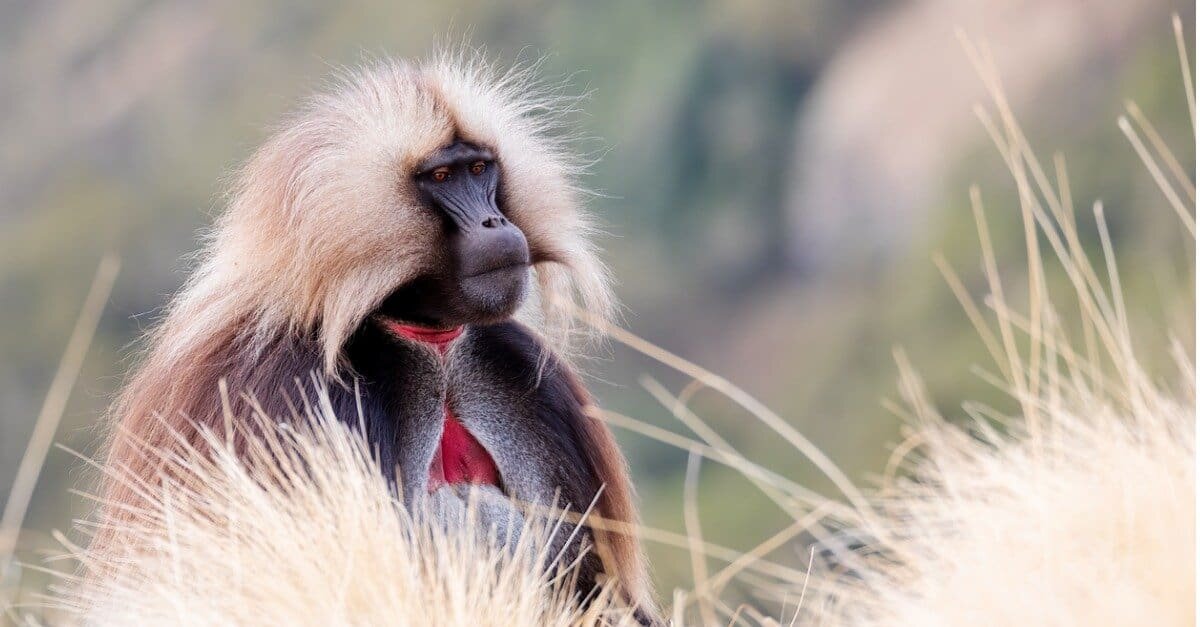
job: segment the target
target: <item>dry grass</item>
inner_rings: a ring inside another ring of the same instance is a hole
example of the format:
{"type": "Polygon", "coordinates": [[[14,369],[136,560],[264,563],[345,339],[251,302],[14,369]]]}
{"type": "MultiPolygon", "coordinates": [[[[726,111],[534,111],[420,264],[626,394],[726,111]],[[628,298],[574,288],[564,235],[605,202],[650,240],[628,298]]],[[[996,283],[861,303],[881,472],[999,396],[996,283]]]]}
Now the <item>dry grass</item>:
{"type": "Polygon", "coordinates": [[[59,424],[63,416],[69,396],[79,373],[119,270],[119,260],[110,254],[101,261],[73,331],[34,425],[34,430],[19,465],[0,519],[0,590],[1,592],[35,487],[59,424]]]}
{"type": "MultiPolygon", "coordinates": [[[[972,193],[991,292],[986,302],[994,323],[969,301],[953,273],[946,271],[997,361],[998,384],[1008,389],[1021,407],[1017,416],[1002,416],[984,407],[965,405],[971,423],[965,428],[951,425],[936,412],[901,354],[901,388],[912,424],[908,445],[917,452],[907,462],[904,448],[893,459],[910,470],[902,480],[888,481],[872,500],[872,519],[847,521],[870,539],[866,551],[839,546],[850,574],[825,577],[811,609],[825,625],[1192,625],[1195,617],[1195,355],[1180,345],[1157,348],[1158,352],[1173,351],[1179,375],[1168,383],[1150,379],[1131,338],[1118,268],[1100,203],[1092,211],[1102,244],[1103,268],[1096,269],[1082,248],[1061,162],[1054,184],[1034,155],[1007,105],[986,48],[964,44],[994,98],[998,120],[981,108],[980,117],[1010,169],[1018,190],[1027,238],[1028,312],[1018,313],[1003,292],[978,193],[972,193]],[[1046,292],[1048,265],[1057,267],[1075,288],[1062,303],[1046,292]],[[1063,311],[1079,311],[1082,338],[1065,330],[1063,311]],[[1040,257],[1043,242],[1054,252],[1053,260],[1040,257]]],[[[1153,156],[1125,117],[1118,123],[1186,229],[1195,236],[1194,209],[1182,201],[1178,189],[1194,199],[1194,183],[1184,175],[1138,107],[1127,107],[1159,156],[1153,156]],[[1176,175],[1170,181],[1160,163],[1176,175]]],[[[1191,72],[1182,55],[1184,77],[1191,72]]],[[[1193,301],[1178,303],[1192,312],[1193,301]]]]}
{"type": "MultiPolygon", "coordinates": [[[[613,424],[692,452],[686,492],[694,497],[697,461],[704,457],[736,469],[797,522],[734,560],[702,541],[699,523],[687,513],[695,590],[676,595],[676,622],[853,625],[1191,625],[1195,614],[1195,355],[1179,343],[1135,351],[1116,261],[1102,205],[1094,204],[1091,217],[1102,241],[1102,265],[1097,269],[1082,243],[1062,157],[1055,155],[1053,172],[1042,167],[1010,110],[987,49],[963,39],[964,47],[993,98],[994,110],[978,107],[977,114],[1013,176],[1024,226],[1028,286],[1017,296],[1001,277],[978,189],[971,192],[989,290],[982,309],[942,258],[934,258],[994,360],[994,374],[980,374],[1011,394],[1020,411],[1010,416],[977,404],[964,403],[965,427],[939,416],[902,352],[897,352],[903,406],[891,407],[908,418],[907,438],[896,447],[882,486],[869,492],[857,488],[814,446],[783,419],[725,379],[621,329],[590,319],[617,341],[695,379],[676,395],[651,379],[646,386],[696,436],[693,440],[611,412],[598,415],[613,424]],[[705,387],[721,393],[790,444],[841,489],[843,499],[826,499],[750,461],[688,409],[689,398],[705,387]],[[816,540],[807,555],[821,560],[800,572],[766,559],[777,547],[806,532],[816,540]],[[745,606],[733,606],[722,592],[737,577],[786,610],[772,617],[745,606]],[[1159,361],[1169,353],[1179,368],[1169,382],[1153,380],[1142,366],[1144,357],[1159,361]],[[1066,294],[1048,293],[1052,273],[1065,277],[1072,289],[1066,294]],[[708,557],[730,562],[714,575],[707,568],[708,557]]],[[[1195,234],[1195,185],[1133,102],[1118,123],[1187,233],[1195,234]]],[[[1175,28],[1189,107],[1194,101],[1186,47],[1177,18],[1175,28]]],[[[1194,296],[1188,292],[1179,303],[1163,303],[1194,316],[1194,296]]],[[[1177,340],[1192,338],[1190,328],[1180,328],[1177,340]]]]}
{"type": "MultiPolygon", "coordinates": [[[[1028,421],[999,421],[1011,433],[999,434],[982,411],[970,433],[931,414],[917,420],[913,433],[921,449],[908,478],[888,486],[873,503],[885,524],[872,532],[868,551],[853,555],[853,574],[829,579],[811,608],[828,625],[1191,625],[1194,618],[1194,410],[1190,397],[1148,393],[1132,408],[1106,397],[1081,393],[1051,404],[1038,403],[1044,435],[1032,438],[1028,421]]],[[[913,378],[905,377],[914,405],[928,409],[913,378]]]]}
{"type": "MultiPolygon", "coordinates": [[[[1001,377],[995,382],[1009,390],[1022,409],[1017,416],[1002,416],[981,406],[964,406],[971,421],[966,428],[951,425],[936,412],[901,354],[901,393],[910,411],[912,456],[906,478],[886,483],[873,500],[875,526],[849,521],[871,539],[867,550],[848,554],[849,575],[826,578],[813,608],[825,625],[1192,625],[1195,617],[1195,355],[1179,345],[1157,349],[1174,351],[1179,377],[1168,383],[1151,380],[1134,348],[1117,265],[1101,205],[1092,208],[1102,244],[1104,269],[1096,270],[1081,245],[1063,174],[1052,185],[1008,108],[985,47],[965,46],[994,97],[998,121],[981,108],[980,116],[1014,177],[1026,226],[1029,310],[1019,314],[1003,292],[978,193],[972,193],[991,291],[987,302],[994,324],[965,297],[964,302],[994,354],[1001,377]],[[1056,264],[1075,289],[1061,305],[1046,290],[1048,265],[1056,264]],[[1060,312],[1079,310],[1082,339],[1067,332],[1060,312]],[[1039,256],[1043,241],[1055,254],[1050,261],[1039,256]]],[[[1181,200],[1175,186],[1193,197],[1194,187],[1133,103],[1127,107],[1158,152],[1156,160],[1124,117],[1118,123],[1189,233],[1195,233],[1193,209],[1181,200]],[[1160,163],[1177,175],[1172,183],[1160,163]]],[[[961,283],[948,271],[951,283],[962,296],[961,283]]]]}
{"type": "Polygon", "coordinates": [[[206,432],[207,452],[193,449],[167,462],[196,480],[187,486],[134,484],[152,506],[135,514],[136,524],[121,527],[122,549],[103,554],[68,545],[81,568],[52,593],[49,604],[68,621],[96,625],[367,625],[398,624],[450,626],[620,624],[628,615],[605,589],[585,611],[573,600],[573,568],[556,553],[554,537],[573,533],[556,518],[516,516],[481,532],[489,507],[508,508],[498,493],[479,491],[465,502],[450,499],[438,505],[436,524],[423,523],[434,511],[409,511],[397,500],[361,438],[332,416],[330,406],[318,400],[308,409],[309,427],[287,427],[258,414],[248,421],[265,435],[252,440],[241,456],[225,445],[226,435],[206,432]]]}

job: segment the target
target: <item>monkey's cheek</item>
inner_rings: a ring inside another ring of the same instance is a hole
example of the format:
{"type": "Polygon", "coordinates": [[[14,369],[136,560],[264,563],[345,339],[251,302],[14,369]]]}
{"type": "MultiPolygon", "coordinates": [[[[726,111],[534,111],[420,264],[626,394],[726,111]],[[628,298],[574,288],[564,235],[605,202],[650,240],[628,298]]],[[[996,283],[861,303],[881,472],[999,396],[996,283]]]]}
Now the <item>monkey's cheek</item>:
{"type": "Polygon", "coordinates": [[[530,270],[525,266],[516,266],[501,269],[478,276],[460,279],[460,289],[474,322],[482,323],[499,322],[512,316],[524,300],[528,287],[530,270]]]}

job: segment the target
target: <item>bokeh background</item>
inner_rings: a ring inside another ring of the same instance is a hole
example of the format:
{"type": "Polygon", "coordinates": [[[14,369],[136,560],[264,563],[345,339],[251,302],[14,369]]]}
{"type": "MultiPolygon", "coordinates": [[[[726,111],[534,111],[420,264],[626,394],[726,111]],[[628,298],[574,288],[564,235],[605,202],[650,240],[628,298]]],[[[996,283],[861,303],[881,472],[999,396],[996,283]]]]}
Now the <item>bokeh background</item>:
{"type": "MultiPolygon", "coordinates": [[[[57,439],[84,452],[96,451],[100,416],[129,362],[132,343],[183,279],[199,231],[221,207],[222,179],[262,140],[269,126],[337,67],[378,55],[423,56],[441,42],[467,40],[507,63],[544,58],[543,74],[588,97],[575,120],[580,150],[600,158],[585,183],[601,193],[590,202],[607,227],[603,243],[630,329],[734,381],[777,410],[864,486],[883,469],[901,422],[880,404],[894,393],[894,347],[904,347],[941,410],[952,417],[964,398],[1004,405],[1006,398],[972,371],[987,355],[929,257],[941,250],[976,295],[986,291],[966,189],[979,183],[1005,276],[1020,284],[1024,253],[1017,202],[1002,162],[971,110],[987,96],[955,38],[956,26],[990,47],[1014,108],[1046,162],[1056,150],[1066,158],[1078,212],[1104,199],[1131,310],[1194,290],[1188,240],[1114,122],[1134,97],[1189,172],[1194,169],[1193,142],[1168,17],[1175,11],[1194,24],[1194,6],[1180,0],[861,0],[598,2],[162,2],[146,0],[17,0],[0,4],[0,503],[4,500],[46,389],[99,259],[107,250],[119,253],[124,266],[57,439]]],[[[736,472],[708,464],[701,474],[699,505],[706,540],[746,550],[792,522],[736,472]]],[[[676,432],[688,433],[642,386],[646,374],[677,391],[689,381],[614,344],[588,365],[591,386],[606,407],[676,432]]],[[[717,395],[701,393],[693,402],[698,412],[747,457],[820,492],[833,493],[819,473],[770,431],[717,395]]],[[[622,431],[649,526],[681,532],[685,452],[622,431]]],[[[39,482],[19,554],[28,561],[87,508],[67,491],[89,479],[73,457],[54,450],[39,482]]],[[[691,581],[686,551],[648,544],[661,592],[691,581]]],[[[1135,335],[1161,341],[1169,321],[1152,314],[1134,318],[1135,335]]],[[[1100,251],[1095,229],[1084,229],[1085,245],[1100,251]]],[[[806,560],[795,545],[776,558],[806,560]]],[[[1192,328],[1187,316],[1170,328],[1192,328]]]]}

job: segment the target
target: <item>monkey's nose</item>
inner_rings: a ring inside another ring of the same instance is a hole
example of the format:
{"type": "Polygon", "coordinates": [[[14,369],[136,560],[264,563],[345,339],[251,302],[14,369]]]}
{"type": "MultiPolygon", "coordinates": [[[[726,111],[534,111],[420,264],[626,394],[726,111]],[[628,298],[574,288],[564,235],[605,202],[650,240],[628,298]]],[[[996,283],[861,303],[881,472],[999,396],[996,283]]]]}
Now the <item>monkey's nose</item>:
{"type": "Polygon", "coordinates": [[[502,216],[493,216],[486,218],[482,223],[483,228],[499,228],[507,225],[508,221],[502,216]]]}

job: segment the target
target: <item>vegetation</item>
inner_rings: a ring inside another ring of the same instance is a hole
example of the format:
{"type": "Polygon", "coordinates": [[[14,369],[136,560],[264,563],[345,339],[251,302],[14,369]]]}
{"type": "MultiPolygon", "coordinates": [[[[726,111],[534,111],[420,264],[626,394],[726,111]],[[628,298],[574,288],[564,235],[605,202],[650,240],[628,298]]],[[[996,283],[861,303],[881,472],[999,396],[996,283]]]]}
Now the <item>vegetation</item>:
{"type": "MultiPolygon", "coordinates": [[[[955,621],[956,612],[988,612],[1020,624],[1024,611],[1065,612],[1073,608],[1004,602],[1023,591],[1065,594],[1108,586],[1091,608],[1114,623],[1130,608],[1159,602],[1164,623],[1189,609],[1171,601],[1195,589],[1190,564],[1168,560],[1171,550],[1187,555],[1190,504],[1171,497],[1192,492],[1191,387],[1194,354],[1165,347],[1193,345],[1194,242],[1160,187],[1110,121],[1121,114],[1184,207],[1194,205],[1194,183],[1179,180],[1164,155],[1193,172],[1193,126],[1179,97],[1177,57],[1161,38],[1161,23],[1087,71],[1100,83],[1080,90],[1089,106],[1063,95],[1081,85],[1071,82],[1019,107],[1031,133],[1019,133],[1008,106],[988,116],[993,126],[940,179],[946,182],[898,251],[885,260],[845,259],[852,272],[835,273],[778,264],[784,230],[788,176],[755,175],[789,160],[798,146],[779,138],[804,115],[808,88],[825,78],[843,36],[872,18],[856,2],[809,5],[835,35],[798,36],[774,8],[750,1],[737,21],[719,6],[594,9],[583,3],[487,12],[474,36],[513,56],[536,30],[538,45],[555,51],[549,69],[595,68],[575,84],[596,90],[581,127],[612,145],[595,169],[596,188],[622,196],[596,198],[616,236],[606,243],[628,307],[628,327],[689,359],[683,362],[615,330],[612,359],[593,365],[606,419],[637,432],[624,439],[647,515],[645,533],[661,590],[681,618],[726,622],[733,616],[780,616],[821,614],[829,622],[955,621]],[[893,381],[892,343],[899,340],[925,384],[903,375],[904,417],[889,417],[877,407],[893,381]],[[960,191],[977,179],[971,208],[1020,207],[986,214],[992,261],[977,265],[973,218],[960,191]],[[1094,494],[1135,494],[1109,528],[1097,528],[1094,494]],[[1079,506],[1057,526],[1028,525],[1046,506],[1079,506]],[[949,291],[926,255],[933,248],[959,273],[949,291]],[[960,544],[979,538],[1018,537],[1029,552],[1006,551],[1007,545],[960,544]],[[975,173],[996,171],[992,140],[1016,185],[975,173]],[[999,558],[1029,579],[995,579],[989,565],[999,558]],[[963,316],[956,302],[991,292],[975,315],[963,316]],[[987,311],[996,320],[981,343],[974,325],[987,311]],[[1089,225],[1093,198],[1106,201],[1096,229],[1089,225]],[[1050,167],[1036,168],[1033,156],[1056,148],[1050,167]],[[620,30],[632,40],[615,51],[608,33],[620,30]],[[970,376],[992,360],[999,375],[970,376]],[[954,584],[987,587],[970,597],[954,584]],[[857,488],[882,474],[879,490],[857,488]],[[1139,94],[1138,109],[1123,103],[1125,94],[1139,94]],[[658,356],[684,371],[654,364],[658,356]]],[[[162,79],[158,91],[132,81],[150,70],[131,66],[123,76],[144,98],[111,124],[81,118],[78,125],[6,127],[12,145],[32,147],[22,167],[6,169],[0,191],[0,315],[4,316],[0,477],[12,476],[84,284],[102,250],[120,249],[125,268],[58,437],[88,454],[97,417],[124,367],[120,351],[176,282],[177,257],[189,248],[218,174],[254,143],[252,129],[285,108],[325,66],[310,50],[342,63],[396,35],[383,8],[341,12],[314,6],[277,23],[269,12],[235,16],[242,27],[226,34],[243,51],[184,66],[196,80],[162,79]],[[247,50],[263,52],[260,62],[238,67],[247,50]]],[[[77,461],[58,453],[45,469],[22,534],[23,562],[57,543],[42,530],[63,527],[86,508],[66,495],[77,461]]],[[[149,38],[152,24],[220,24],[234,9],[195,14],[160,7],[114,31],[149,38]]],[[[392,53],[420,53],[428,41],[415,35],[392,53]]],[[[36,572],[19,571],[26,591],[43,587],[36,572]]],[[[76,77],[66,72],[38,93],[45,97],[76,77]]],[[[440,23],[427,15],[404,24],[440,23]]]]}
{"type": "Polygon", "coordinates": [[[100,625],[375,625],[398,624],[464,626],[616,624],[629,620],[629,614],[606,588],[586,611],[574,602],[573,564],[554,551],[555,541],[574,533],[561,515],[528,516],[513,529],[476,532],[477,499],[456,515],[407,510],[396,498],[371,454],[369,445],[335,417],[327,398],[306,399],[308,427],[288,428],[261,414],[226,417],[264,436],[252,439],[240,456],[223,434],[206,431],[204,447],[215,455],[192,448],[179,458],[164,460],[184,483],[153,486],[132,476],[120,478],[149,497],[149,504],[121,530],[122,547],[110,553],[69,546],[80,567],[78,574],[64,573],[50,604],[61,621],[100,625]]]}

